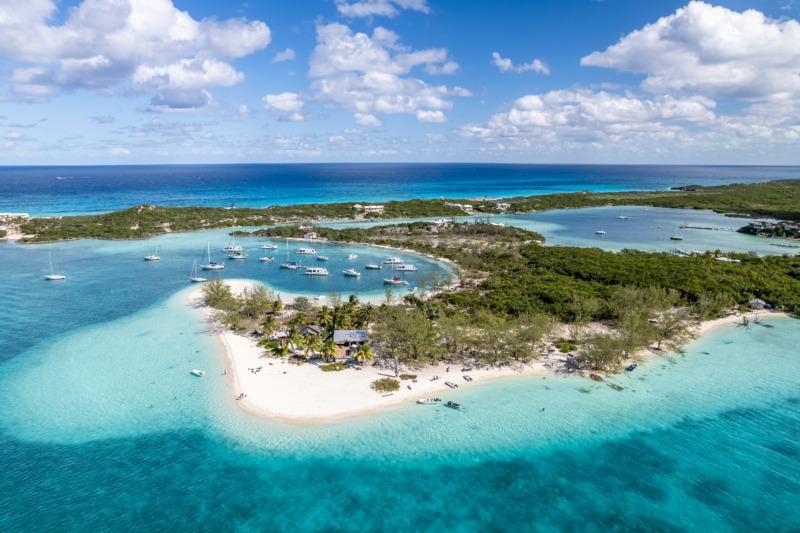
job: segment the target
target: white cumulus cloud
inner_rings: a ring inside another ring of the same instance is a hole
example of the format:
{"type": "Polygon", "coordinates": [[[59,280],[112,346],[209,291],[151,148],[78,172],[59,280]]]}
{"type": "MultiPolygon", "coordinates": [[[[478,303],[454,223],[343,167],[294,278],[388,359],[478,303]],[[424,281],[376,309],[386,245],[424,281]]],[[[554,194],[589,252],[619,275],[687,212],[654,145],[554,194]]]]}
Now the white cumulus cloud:
{"type": "Polygon", "coordinates": [[[500,71],[505,73],[510,72],[521,73],[530,71],[541,74],[550,75],[550,70],[548,65],[539,59],[534,59],[529,63],[515,65],[511,59],[502,57],[499,52],[492,52],[492,62],[500,71]]]}
{"type": "Polygon", "coordinates": [[[617,43],[602,52],[595,52],[580,60],[583,65],[603,67],[646,75],[642,85],[645,90],[661,93],[679,90],[715,97],[734,97],[748,99],[786,99],[800,97],[800,23],[796,20],[775,20],[754,9],[739,12],[723,7],[713,6],[701,1],[694,1],[675,12],[626,35],[617,43]]]}
{"type": "Polygon", "coordinates": [[[267,94],[262,99],[265,108],[280,119],[293,122],[301,121],[305,118],[302,113],[304,106],[304,102],[297,93],[289,92],[284,92],[277,94],[267,94]]]}
{"type": "Polygon", "coordinates": [[[336,6],[339,13],[347,17],[353,18],[379,16],[393,17],[399,14],[403,10],[410,10],[424,13],[428,13],[430,9],[425,0],[359,0],[355,1],[341,0],[336,0],[336,6]]]}
{"type": "MultiPolygon", "coordinates": [[[[180,10],[169,0],[85,0],[62,13],[53,0],[6,0],[0,4],[0,58],[27,64],[14,70],[10,78],[12,88],[18,93],[40,97],[71,89],[106,89],[125,82],[136,89],[158,93],[172,91],[195,91],[197,100],[209,87],[233,85],[244,78],[230,62],[265,48],[271,41],[271,31],[264,22],[239,19],[194,19],[188,12],[180,10]]],[[[163,101],[171,100],[169,95],[163,95],[163,101]]]]}
{"type": "Polygon", "coordinates": [[[272,63],[278,63],[285,62],[294,60],[296,56],[295,51],[291,48],[287,48],[277,52],[273,58],[272,63]]]}
{"type": "Polygon", "coordinates": [[[309,75],[312,79],[312,87],[318,100],[340,106],[363,117],[371,115],[371,119],[356,118],[359,123],[367,119],[367,125],[375,125],[380,122],[374,113],[406,113],[425,118],[435,116],[444,118],[444,111],[452,108],[451,96],[465,96],[469,92],[462,88],[449,88],[443,85],[434,86],[412,75],[412,71],[417,68],[438,70],[442,73],[455,70],[446,49],[434,48],[414,51],[400,44],[398,35],[382,27],[375,28],[371,35],[359,32],[355,33],[346,25],[334,23],[317,26],[317,44],[311,57],[309,75]]]}

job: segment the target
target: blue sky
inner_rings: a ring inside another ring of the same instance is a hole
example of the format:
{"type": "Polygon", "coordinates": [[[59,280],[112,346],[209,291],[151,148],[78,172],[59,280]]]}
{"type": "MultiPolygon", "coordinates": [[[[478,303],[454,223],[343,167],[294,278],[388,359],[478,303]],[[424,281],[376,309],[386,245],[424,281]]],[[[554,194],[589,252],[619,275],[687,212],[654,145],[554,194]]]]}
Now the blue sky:
{"type": "Polygon", "coordinates": [[[800,0],[704,2],[605,0],[526,1],[332,0],[293,2],[224,2],[160,0],[7,0],[0,5],[0,164],[97,164],[332,161],[484,161],[495,162],[800,164],[800,0]]]}

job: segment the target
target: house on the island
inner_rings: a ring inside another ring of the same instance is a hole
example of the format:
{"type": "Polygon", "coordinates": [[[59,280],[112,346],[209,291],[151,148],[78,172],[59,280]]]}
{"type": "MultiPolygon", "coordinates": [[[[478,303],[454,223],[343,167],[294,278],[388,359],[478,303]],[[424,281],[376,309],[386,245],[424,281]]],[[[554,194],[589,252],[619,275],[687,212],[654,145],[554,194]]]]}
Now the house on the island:
{"type": "Polygon", "coordinates": [[[497,203],[494,207],[498,210],[496,211],[504,212],[508,211],[511,207],[511,204],[507,203],[497,203]]]}
{"type": "Polygon", "coordinates": [[[473,205],[469,204],[465,204],[449,202],[444,203],[446,206],[462,210],[463,211],[468,214],[474,213],[474,209],[473,205]]]}
{"type": "Polygon", "coordinates": [[[368,342],[368,335],[366,330],[334,330],[333,337],[333,341],[337,347],[337,351],[335,357],[338,360],[345,360],[353,356],[358,350],[360,346],[368,342]]]}
{"type": "Polygon", "coordinates": [[[320,337],[322,333],[320,326],[311,324],[313,325],[305,325],[298,329],[298,333],[302,336],[308,337],[312,336],[316,337],[320,337]]]}
{"type": "Polygon", "coordinates": [[[772,306],[763,300],[758,298],[755,298],[750,301],[749,306],[750,310],[760,310],[771,309],[772,306]]]}
{"type": "Polygon", "coordinates": [[[366,213],[382,213],[385,209],[384,205],[378,204],[354,204],[353,207],[354,210],[366,213]]]}
{"type": "Polygon", "coordinates": [[[314,240],[318,239],[318,234],[315,232],[312,231],[304,233],[303,238],[305,240],[314,240]]]}

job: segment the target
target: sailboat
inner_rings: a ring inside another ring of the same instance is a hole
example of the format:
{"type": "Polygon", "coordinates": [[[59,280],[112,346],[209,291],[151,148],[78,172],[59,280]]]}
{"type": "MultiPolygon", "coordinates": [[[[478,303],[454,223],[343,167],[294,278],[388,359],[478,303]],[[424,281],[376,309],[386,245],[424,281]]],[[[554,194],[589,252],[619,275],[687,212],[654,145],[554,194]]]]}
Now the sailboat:
{"type": "Polygon", "coordinates": [[[286,242],[286,262],[280,265],[281,270],[282,269],[295,270],[299,270],[301,267],[301,265],[294,261],[289,261],[289,240],[287,237],[286,242]]]}
{"type": "Polygon", "coordinates": [[[223,263],[219,263],[212,260],[210,253],[210,245],[211,244],[207,243],[207,263],[201,265],[201,270],[221,270],[225,268],[223,263]]]}
{"type": "Polygon", "coordinates": [[[206,282],[207,278],[198,275],[197,266],[197,262],[196,258],[193,262],[193,265],[189,280],[190,282],[195,283],[199,283],[206,282]]]}
{"type": "Polygon", "coordinates": [[[50,281],[65,280],[65,275],[56,273],[53,271],[52,256],[50,252],[48,252],[49,267],[50,269],[49,274],[45,275],[43,279],[50,281]]]}
{"type": "Polygon", "coordinates": [[[236,244],[235,237],[235,228],[232,228],[231,237],[229,243],[223,249],[224,252],[229,253],[242,253],[245,249],[240,245],[236,244]]]}
{"type": "Polygon", "coordinates": [[[156,247],[154,252],[153,254],[144,256],[144,260],[147,261],[158,261],[160,260],[160,256],[158,254],[158,248],[156,247]]]}

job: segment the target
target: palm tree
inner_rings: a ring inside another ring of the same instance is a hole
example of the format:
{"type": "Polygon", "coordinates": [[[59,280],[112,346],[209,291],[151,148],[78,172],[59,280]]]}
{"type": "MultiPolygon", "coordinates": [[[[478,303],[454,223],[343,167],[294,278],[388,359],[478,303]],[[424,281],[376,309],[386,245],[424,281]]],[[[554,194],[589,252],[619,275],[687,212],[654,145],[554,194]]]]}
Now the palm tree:
{"type": "Polygon", "coordinates": [[[290,350],[287,344],[279,342],[280,341],[270,339],[270,340],[262,345],[268,349],[269,353],[278,358],[282,358],[286,357],[290,355],[290,350]]]}
{"type": "Polygon", "coordinates": [[[306,358],[309,358],[311,354],[315,353],[319,353],[323,345],[322,341],[319,337],[313,336],[306,336],[305,339],[304,349],[306,358]]]}
{"type": "Polygon", "coordinates": [[[335,355],[337,351],[337,346],[332,339],[328,339],[323,343],[320,351],[322,356],[325,361],[330,361],[335,359],[335,355]]]}
{"type": "Polygon", "coordinates": [[[374,355],[369,344],[363,343],[359,348],[354,357],[354,359],[360,363],[374,360],[374,355]]]}

